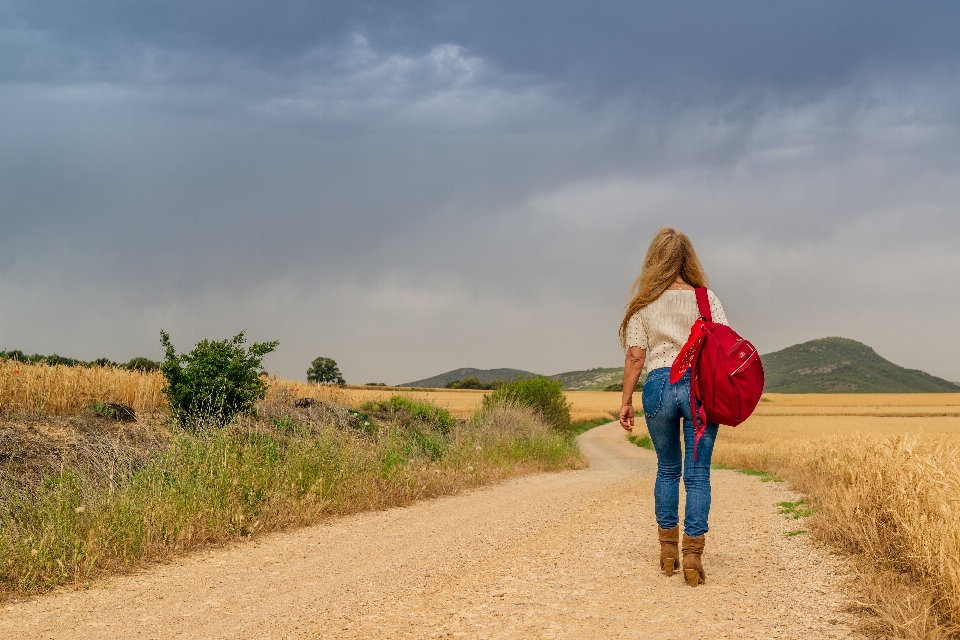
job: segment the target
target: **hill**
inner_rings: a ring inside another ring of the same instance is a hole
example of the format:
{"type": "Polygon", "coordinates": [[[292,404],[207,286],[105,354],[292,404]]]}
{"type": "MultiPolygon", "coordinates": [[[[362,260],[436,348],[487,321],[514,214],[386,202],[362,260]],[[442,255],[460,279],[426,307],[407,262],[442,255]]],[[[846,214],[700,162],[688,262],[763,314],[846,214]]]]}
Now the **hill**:
{"type": "MultiPolygon", "coordinates": [[[[507,368],[485,370],[473,368],[461,368],[418,381],[404,383],[397,386],[408,387],[441,388],[451,381],[469,377],[477,377],[484,383],[499,379],[510,381],[517,377],[526,378],[538,375],[527,371],[507,368]]],[[[566,372],[546,377],[561,381],[564,390],[602,390],[610,384],[622,380],[623,368],[596,368],[587,370],[566,372]]]]}
{"type": "Polygon", "coordinates": [[[469,377],[477,377],[484,383],[499,379],[511,381],[518,376],[522,378],[533,377],[537,374],[526,371],[508,368],[491,369],[485,370],[473,368],[461,368],[421,380],[401,384],[396,386],[406,387],[442,388],[451,381],[469,377]]]}
{"type": "Polygon", "coordinates": [[[782,393],[912,393],[960,392],[960,386],[922,371],[903,368],[881,357],[873,348],[856,341],[835,336],[798,344],[762,357],[766,378],[765,392],[782,393]]]}
{"type": "Polygon", "coordinates": [[[611,384],[622,382],[623,368],[596,368],[587,370],[567,372],[548,376],[552,379],[559,380],[562,384],[564,390],[576,391],[593,390],[603,390],[611,384]]]}
{"type": "MultiPolygon", "coordinates": [[[[425,387],[437,389],[442,387],[451,381],[474,377],[480,378],[480,382],[490,382],[497,379],[504,380],[512,380],[518,376],[522,378],[531,378],[537,374],[519,369],[475,369],[465,367],[413,382],[405,382],[397,387],[425,387]]],[[[615,367],[608,369],[600,368],[581,371],[569,371],[546,377],[562,382],[565,391],[601,391],[609,385],[623,379],[623,367],[615,367]]]]}

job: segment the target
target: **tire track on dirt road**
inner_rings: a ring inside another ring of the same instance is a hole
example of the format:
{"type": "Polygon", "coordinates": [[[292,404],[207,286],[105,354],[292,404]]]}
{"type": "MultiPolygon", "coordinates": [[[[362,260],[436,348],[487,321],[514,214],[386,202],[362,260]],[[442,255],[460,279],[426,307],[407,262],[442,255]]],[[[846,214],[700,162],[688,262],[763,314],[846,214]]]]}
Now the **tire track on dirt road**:
{"type": "Polygon", "coordinates": [[[775,504],[794,495],[780,486],[730,471],[714,471],[712,520],[704,558],[708,584],[690,589],[679,574],[669,579],[657,571],[658,546],[652,504],[655,457],[627,442],[617,423],[611,423],[582,434],[579,442],[591,465],[585,470],[522,477],[494,486],[387,511],[359,514],[225,548],[203,552],[132,575],[110,578],[84,591],[67,590],[0,608],[0,638],[38,638],[418,638],[441,637],[502,638],[814,638],[855,637],[842,588],[846,571],[843,561],[811,546],[804,536],[782,537],[792,524],[776,513],[775,504]]]}

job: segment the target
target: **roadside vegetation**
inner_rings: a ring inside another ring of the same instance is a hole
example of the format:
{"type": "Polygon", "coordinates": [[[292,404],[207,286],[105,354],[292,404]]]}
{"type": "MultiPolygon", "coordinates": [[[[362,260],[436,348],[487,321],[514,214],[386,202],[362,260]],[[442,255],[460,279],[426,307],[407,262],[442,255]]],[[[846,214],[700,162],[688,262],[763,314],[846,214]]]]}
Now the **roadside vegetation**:
{"type": "Polygon", "coordinates": [[[571,435],[576,436],[596,427],[601,426],[610,422],[618,420],[618,416],[611,413],[607,416],[584,421],[572,425],[570,429],[571,435]]]}
{"type": "MultiPolygon", "coordinates": [[[[265,396],[221,429],[188,431],[172,420],[161,373],[4,360],[0,362],[0,593],[33,593],[61,583],[77,583],[199,548],[345,513],[405,504],[417,499],[450,493],[517,474],[583,466],[571,436],[587,428],[613,420],[617,397],[601,392],[558,393],[554,386],[537,380],[493,394],[469,390],[428,392],[353,389],[268,378],[265,396]],[[137,422],[119,422],[107,403],[122,403],[137,410],[137,422]]],[[[861,396],[770,395],[746,425],[721,431],[713,462],[773,482],[785,480],[805,495],[803,505],[781,506],[798,523],[790,535],[808,535],[852,557],[851,569],[863,588],[860,600],[880,624],[877,632],[903,638],[946,638],[960,634],[960,441],[955,434],[960,405],[951,394],[861,396]]],[[[636,429],[632,439],[639,446],[651,446],[645,433],[636,429]]]]}
{"type": "Polygon", "coordinates": [[[803,528],[790,532],[793,536],[807,532],[829,547],[850,556],[863,594],[861,603],[877,633],[895,637],[928,640],[960,636],[960,442],[955,438],[915,435],[877,436],[861,434],[843,437],[825,437],[807,442],[744,445],[717,441],[713,460],[758,476],[764,481],[785,479],[807,499],[777,506],[784,516],[802,520],[803,528]]]}
{"type": "Polygon", "coordinates": [[[629,434],[627,440],[639,447],[652,451],[654,450],[654,446],[649,435],[629,434]]]}
{"type": "Polygon", "coordinates": [[[135,382],[105,368],[82,369],[84,378],[71,367],[21,364],[17,372],[3,370],[4,379],[26,373],[45,402],[8,405],[16,393],[3,396],[0,449],[0,596],[34,594],[61,584],[84,584],[100,576],[125,571],[203,547],[230,542],[347,513],[405,505],[419,499],[445,495],[519,474],[583,467],[584,463],[568,429],[544,419],[543,407],[556,405],[556,397],[540,398],[529,390],[485,403],[467,419],[459,419],[442,407],[403,395],[348,406],[340,389],[295,384],[258,386],[244,373],[256,370],[265,345],[245,351],[236,338],[179,356],[170,348],[165,368],[176,362],[181,374],[203,361],[188,382],[193,399],[211,397],[200,368],[222,381],[222,367],[238,366],[237,352],[244,351],[246,365],[238,367],[235,385],[247,386],[249,406],[224,398],[208,405],[231,408],[229,417],[207,411],[192,415],[181,402],[189,395],[171,393],[172,384],[161,381],[150,401],[132,401],[139,411],[137,422],[120,422],[97,409],[105,399],[91,382],[115,382],[113,389],[154,387],[156,374],[135,374],[152,380],[135,382]],[[75,391],[82,389],[82,399],[67,401],[71,380],[75,391]],[[59,414],[44,412],[53,405],[59,414]]]}
{"type": "MultiPolygon", "coordinates": [[[[848,420],[859,426],[860,411],[880,410],[882,419],[896,419],[897,410],[907,414],[906,420],[916,420],[915,408],[872,407],[876,397],[867,396],[832,417],[817,405],[810,405],[811,417],[825,423],[808,438],[776,436],[777,423],[789,415],[798,421],[803,415],[777,410],[778,422],[765,419],[750,430],[723,428],[714,448],[714,468],[734,470],[764,482],[786,482],[805,497],[776,504],[779,513],[797,524],[786,536],[809,535],[823,545],[851,558],[850,575],[859,585],[858,605],[867,615],[864,619],[867,631],[878,636],[926,640],[960,637],[960,437],[923,433],[890,435],[880,431],[837,434],[848,420]]],[[[648,433],[640,427],[627,440],[643,448],[653,449],[648,433]]],[[[933,417],[940,420],[953,416],[939,407],[933,417]]]]}
{"type": "Polygon", "coordinates": [[[500,405],[529,407],[535,410],[542,419],[560,432],[568,432],[571,427],[570,405],[566,398],[560,381],[547,378],[542,375],[529,378],[516,380],[502,385],[483,399],[483,407],[487,408],[500,405]]]}

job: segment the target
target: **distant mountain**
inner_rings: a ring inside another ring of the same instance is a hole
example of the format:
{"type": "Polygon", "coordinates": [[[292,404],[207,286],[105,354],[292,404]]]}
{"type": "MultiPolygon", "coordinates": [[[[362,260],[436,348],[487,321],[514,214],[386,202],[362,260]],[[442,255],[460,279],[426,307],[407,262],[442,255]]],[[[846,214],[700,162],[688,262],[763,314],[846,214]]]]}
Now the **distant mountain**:
{"type": "MultiPolygon", "coordinates": [[[[766,379],[765,391],[779,393],[863,393],[960,392],[960,385],[917,370],[903,368],[883,358],[870,347],[854,340],[836,337],[829,337],[800,344],[762,356],[766,379]]],[[[537,374],[526,371],[506,368],[485,370],[473,368],[461,368],[418,381],[406,383],[398,386],[411,387],[442,388],[451,381],[468,377],[477,377],[482,382],[532,377],[537,374]]],[[[564,390],[573,391],[603,390],[611,385],[622,381],[623,369],[619,367],[572,371],[546,376],[562,383],[564,390]]]]}
{"type": "Polygon", "coordinates": [[[603,390],[612,383],[622,383],[623,373],[623,367],[617,368],[598,368],[580,371],[573,371],[553,375],[548,377],[561,381],[564,390],[576,391],[591,390],[603,390]]]}
{"type": "MultiPolygon", "coordinates": [[[[461,368],[421,380],[405,383],[397,386],[408,387],[441,388],[451,381],[469,377],[477,377],[484,383],[499,379],[511,381],[517,377],[526,378],[538,375],[527,371],[507,368],[485,370],[473,368],[461,368]]],[[[598,368],[580,371],[566,372],[546,377],[561,381],[564,390],[602,390],[611,383],[622,380],[623,370],[622,368],[598,368]]]]}
{"type": "Polygon", "coordinates": [[[498,378],[503,380],[512,381],[518,376],[522,378],[534,377],[536,374],[526,371],[508,368],[492,369],[485,370],[473,368],[461,368],[428,378],[412,382],[404,383],[397,386],[408,387],[443,388],[448,382],[468,377],[478,377],[482,383],[490,382],[498,378]]]}
{"type": "Polygon", "coordinates": [[[765,391],[780,393],[863,393],[960,392],[960,386],[922,371],[903,368],[881,357],[873,348],[856,341],[835,336],[798,344],[762,357],[766,380],[765,391]]]}

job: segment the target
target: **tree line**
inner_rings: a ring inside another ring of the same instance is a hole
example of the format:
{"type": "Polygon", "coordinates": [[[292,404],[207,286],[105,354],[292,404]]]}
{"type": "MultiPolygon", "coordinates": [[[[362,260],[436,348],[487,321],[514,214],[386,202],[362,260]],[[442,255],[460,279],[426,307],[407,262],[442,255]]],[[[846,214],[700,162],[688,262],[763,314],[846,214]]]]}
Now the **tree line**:
{"type": "Polygon", "coordinates": [[[0,360],[12,360],[28,364],[47,364],[51,366],[59,365],[68,366],[81,366],[85,367],[108,366],[131,370],[146,372],[160,370],[161,363],[142,357],[136,357],[125,363],[118,363],[106,358],[100,358],[91,361],[87,361],[61,356],[57,354],[47,355],[36,354],[28,355],[20,350],[10,350],[8,351],[0,351],[0,360]]]}

